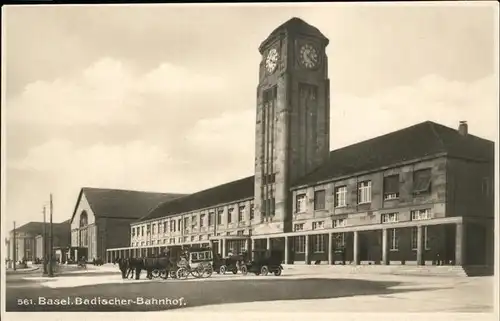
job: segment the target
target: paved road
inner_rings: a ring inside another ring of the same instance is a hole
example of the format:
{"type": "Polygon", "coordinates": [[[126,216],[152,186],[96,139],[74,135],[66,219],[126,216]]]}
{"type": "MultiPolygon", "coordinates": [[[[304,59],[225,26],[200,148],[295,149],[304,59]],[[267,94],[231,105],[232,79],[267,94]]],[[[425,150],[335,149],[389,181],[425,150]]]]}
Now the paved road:
{"type": "Polygon", "coordinates": [[[25,280],[20,276],[8,276],[6,284],[6,311],[13,311],[154,311],[228,303],[240,303],[258,301],[291,300],[304,299],[320,299],[379,294],[391,294],[408,290],[391,290],[390,287],[397,286],[399,282],[381,282],[353,279],[338,279],[320,278],[294,279],[283,276],[278,279],[273,277],[256,277],[252,279],[238,279],[237,275],[228,280],[220,280],[214,279],[209,282],[197,281],[191,282],[172,280],[153,282],[137,283],[106,284],[65,288],[49,288],[41,286],[38,282],[25,280]],[[102,302],[106,299],[110,300],[115,298],[131,300],[124,305],[111,305],[102,302]],[[94,302],[84,303],[83,299],[101,300],[101,304],[94,302]],[[57,304],[56,299],[66,299],[69,305],[61,305],[63,301],[57,304]],[[149,299],[165,299],[162,301],[148,302],[149,299]]]}

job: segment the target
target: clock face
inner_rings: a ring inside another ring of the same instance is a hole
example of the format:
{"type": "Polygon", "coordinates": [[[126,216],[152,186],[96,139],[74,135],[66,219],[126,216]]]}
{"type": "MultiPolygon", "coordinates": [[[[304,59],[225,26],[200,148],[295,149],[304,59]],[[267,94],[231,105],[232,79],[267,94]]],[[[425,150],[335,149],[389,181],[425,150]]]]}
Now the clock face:
{"type": "Polygon", "coordinates": [[[267,56],[265,64],[266,66],[267,71],[270,73],[274,71],[276,69],[279,57],[278,52],[275,48],[274,48],[270,50],[267,56]]]}
{"type": "Polygon", "coordinates": [[[318,53],[315,47],[314,47],[310,44],[304,44],[300,49],[300,54],[299,56],[301,64],[305,67],[310,69],[316,67],[318,64],[318,53]]]}

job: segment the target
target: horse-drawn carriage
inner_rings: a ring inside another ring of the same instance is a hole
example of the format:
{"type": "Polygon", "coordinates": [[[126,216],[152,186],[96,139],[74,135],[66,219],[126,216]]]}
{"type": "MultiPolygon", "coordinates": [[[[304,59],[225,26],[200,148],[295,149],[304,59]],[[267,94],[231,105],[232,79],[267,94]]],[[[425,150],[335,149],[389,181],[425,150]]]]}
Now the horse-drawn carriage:
{"type": "Polygon", "coordinates": [[[168,277],[180,279],[186,279],[190,274],[196,278],[207,278],[211,276],[213,272],[212,263],[213,265],[213,253],[211,248],[199,248],[197,249],[190,249],[173,255],[153,258],[143,258],[144,267],[148,272],[148,278],[160,278],[167,279],[168,277]]]}

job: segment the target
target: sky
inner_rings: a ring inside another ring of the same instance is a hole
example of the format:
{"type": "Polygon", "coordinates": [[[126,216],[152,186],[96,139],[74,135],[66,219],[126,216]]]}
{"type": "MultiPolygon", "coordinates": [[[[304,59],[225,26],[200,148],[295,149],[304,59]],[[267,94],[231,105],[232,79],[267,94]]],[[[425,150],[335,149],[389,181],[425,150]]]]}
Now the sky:
{"type": "Polygon", "coordinates": [[[212,5],[44,6],[2,7],[2,106],[3,226],[42,220],[42,207],[48,205],[50,192],[54,197],[54,222],[61,222],[71,217],[81,186],[165,192],[191,193],[253,174],[256,95],[260,57],[258,47],[274,28],[292,17],[299,17],[321,30],[331,40],[327,50],[331,88],[331,150],[429,120],[457,129],[460,120],[469,121],[469,133],[496,141],[498,129],[498,5],[490,4],[379,4],[212,5]]]}

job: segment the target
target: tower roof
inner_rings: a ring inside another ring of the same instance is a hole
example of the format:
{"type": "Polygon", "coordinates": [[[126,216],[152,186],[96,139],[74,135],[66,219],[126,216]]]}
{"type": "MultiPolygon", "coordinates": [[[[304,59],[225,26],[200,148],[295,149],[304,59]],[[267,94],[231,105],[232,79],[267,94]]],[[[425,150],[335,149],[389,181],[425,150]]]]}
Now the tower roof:
{"type": "Polygon", "coordinates": [[[259,51],[262,53],[264,49],[273,38],[280,34],[299,34],[317,37],[323,40],[325,44],[325,46],[328,45],[329,41],[317,28],[307,23],[303,20],[297,17],[293,17],[284,23],[279,26],[263,41],[259,47],[259,51]]]}

